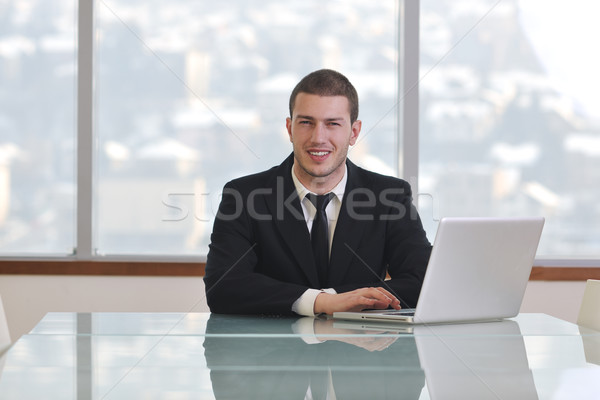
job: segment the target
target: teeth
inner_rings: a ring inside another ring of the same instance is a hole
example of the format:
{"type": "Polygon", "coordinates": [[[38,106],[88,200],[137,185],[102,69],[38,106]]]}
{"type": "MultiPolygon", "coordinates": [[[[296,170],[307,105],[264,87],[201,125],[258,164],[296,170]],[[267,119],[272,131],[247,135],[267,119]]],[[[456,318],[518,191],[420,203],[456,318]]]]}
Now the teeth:
{"type": "Polygon", "coordinates": [[[321,151],[323,152],[310,152],[311,155],[318,156],[323,156],[329,153],[325,151],[321,151]]]}

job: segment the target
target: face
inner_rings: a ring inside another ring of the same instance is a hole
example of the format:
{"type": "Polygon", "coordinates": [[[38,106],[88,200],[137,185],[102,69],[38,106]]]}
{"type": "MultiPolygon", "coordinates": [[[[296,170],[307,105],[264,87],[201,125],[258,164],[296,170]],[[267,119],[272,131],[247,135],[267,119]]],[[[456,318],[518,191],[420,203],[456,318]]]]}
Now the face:
{"type": "Polygon", "coordinates": [[[292,118],[287,118],[286,125],[293,149],[295,159],[294,172],[305,187],[318,194],[323,194],[334,188],[343,176],[347,154],[350,146],[355,144],[361,129],[361,121],[350,122],[349,100],[343,96],[321,96],[304,93],[299,93],[296,98],[292,118]]]}

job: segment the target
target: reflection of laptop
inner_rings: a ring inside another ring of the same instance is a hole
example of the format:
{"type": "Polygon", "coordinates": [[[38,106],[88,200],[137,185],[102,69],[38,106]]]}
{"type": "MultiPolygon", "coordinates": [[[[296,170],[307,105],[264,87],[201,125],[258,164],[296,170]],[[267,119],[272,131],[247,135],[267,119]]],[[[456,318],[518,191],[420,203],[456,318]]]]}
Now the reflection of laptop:
{"type": "Polygon", "coordinates": [[[342,320],[338,320],[333,322],[333,328],[338,329],[346,329],[352,331],[357,331],[357,333],[375,334],[410,334],[414,332],[415,325],[401,324],[396,324],[387,322],[371,321],[367,321],[363,320],[359,321],[342,320]]]}
{"type": "Polygon", "coordinates": [[[528,218],[444,218],[440,222],[417,306],[415,310],[372,310],[360,312],[335,312],[333,318],[357,320],[382,321],[396,321],[410,323],[438,323],[494,320],[512,317],[518,314],[533,263],[544,222],[542,216],[528,218]]]}
{"type": "Polygon", "coordinates": [[[537,400],[538,396],[527,356],[525,344],[517,322],[510,320],[472,324],[432,325],[414,325],[414,334],[421,366],[425,373],[429,398],[433,400],[442,399],[504,399],[537,400]]]}

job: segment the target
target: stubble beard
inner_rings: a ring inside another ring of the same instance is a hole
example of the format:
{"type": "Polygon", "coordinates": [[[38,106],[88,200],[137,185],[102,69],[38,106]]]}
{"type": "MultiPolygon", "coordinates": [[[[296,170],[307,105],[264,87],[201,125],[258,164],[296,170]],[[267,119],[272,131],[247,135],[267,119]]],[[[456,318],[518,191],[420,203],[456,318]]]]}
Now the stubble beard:
{"type": "Polygon", "coordinates": [[[345,149],[345,156],[344,156],[334,160],[335,164],[330,168],[320,173],[315,172],[317,171],[312,170],[305,165],[300,158],[296,158],[297,163],[300,168],[304,173],[313,178],[327,178],[340,168],[345,163],[349,147],[348,145],[345,149]]]}

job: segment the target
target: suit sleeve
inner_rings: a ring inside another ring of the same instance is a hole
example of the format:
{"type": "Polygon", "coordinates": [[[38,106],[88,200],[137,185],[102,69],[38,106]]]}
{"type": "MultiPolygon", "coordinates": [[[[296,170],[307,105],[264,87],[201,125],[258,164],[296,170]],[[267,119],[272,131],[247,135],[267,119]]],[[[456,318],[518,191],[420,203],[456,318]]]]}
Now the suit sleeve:
{"type": "MultiPolygon", "coordinates": [[[[402,181],[401,185],[395,184],[393,189],[389,190],[390,195],[385,198],[386,207],[382,207],[383,211],[378,213],[374,223],[381,224],[381,239],[376,243],[371,237],[364,240],[370,240],[369,253],[360,254],[359,266],[368,265],[371,272],[369,281],[349,283],[335,288],[338,293],[344,292],[367,286],[382,287],[392,292],[401,302],[403,308],[415,308],[418,299],[431,252],[431,245],[427,238],[417,211],[412,202],[412,194],[410,186],[407,182],[402,181]],[[378,257],[380,253],[384,254],[380,262],[378,257]],[[386,274],[391,278],[386,280],[386,274]]],[[[375,232],[380,232],[378,227],[375,232]]]]}
{"type": "Polygon", "coordinates": [[[257,272],[261,244],[257,243],[253,228],[253,222],[248,213],[243,193],[230,183],[224,187],[223,196],[214,224],[207,260],[204,280],[208,306],[212,312],[221,313],[250,314],[292,314],[292,304],[308,288],[301,285],[281,281],[257,272]]]}

